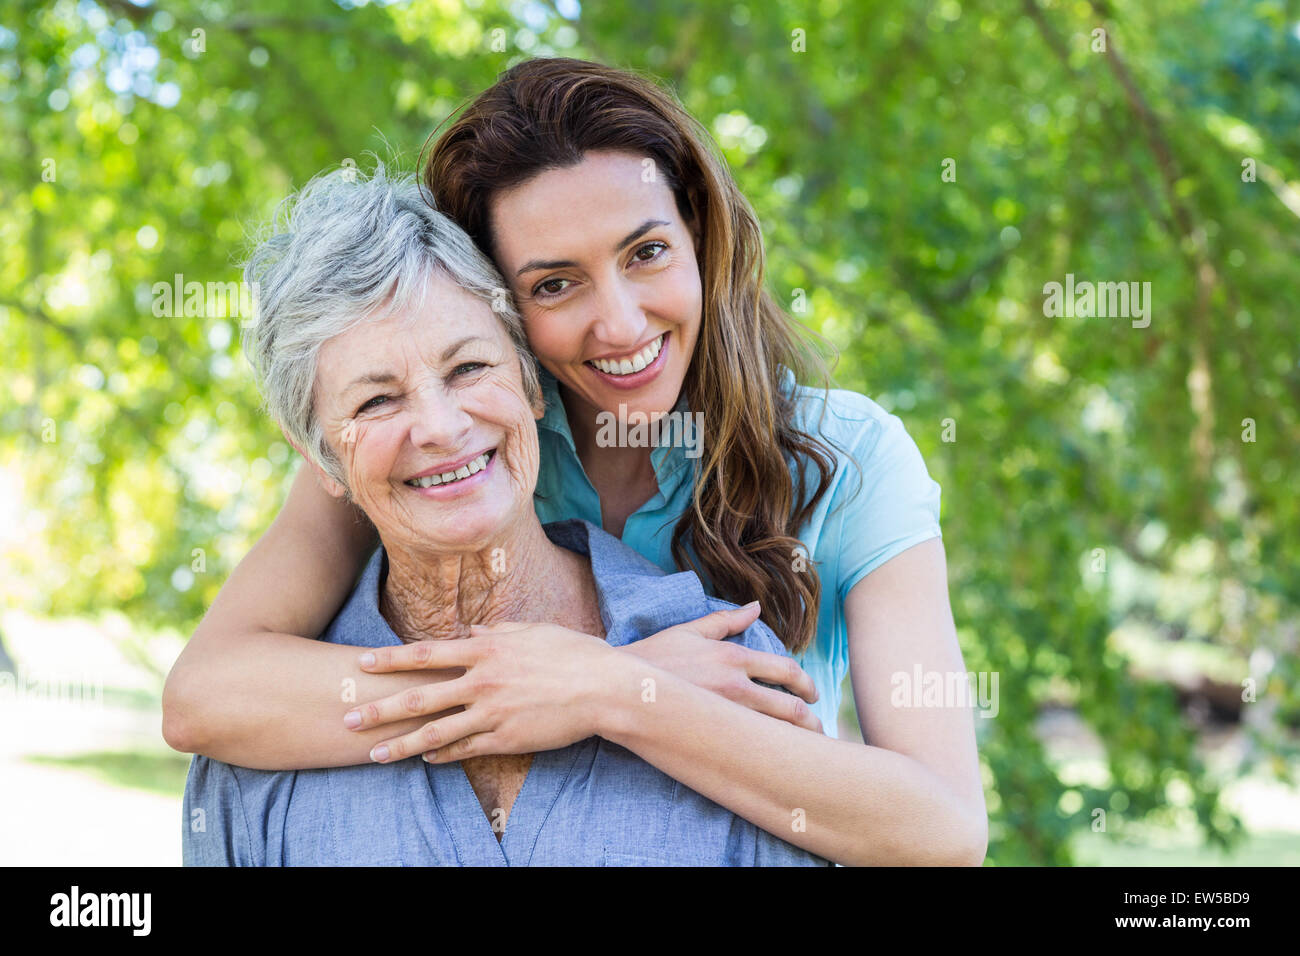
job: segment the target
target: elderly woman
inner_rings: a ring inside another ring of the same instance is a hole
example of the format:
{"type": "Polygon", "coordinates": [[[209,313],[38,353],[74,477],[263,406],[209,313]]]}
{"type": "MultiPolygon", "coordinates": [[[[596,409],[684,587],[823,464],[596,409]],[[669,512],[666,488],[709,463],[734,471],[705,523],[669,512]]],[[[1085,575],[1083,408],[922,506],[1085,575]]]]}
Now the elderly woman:
{"type": "MultiPolygon", "coordinates": [[[[456,224],[432,210],[409,180],[388,181],[381,166],[371,179],[337,174],[317,178],[292,201],[285,225],[256,249],[246,273],[259,287],[259,316],[247,343],[271,413],[332,495],[350,497],[374,523],[381,542],[349,600],[322,638],[330,643],[376,647],[454,640],[507,621],[549,621],[576,632],[567,649],[574,685],[599,669],[597,655],[729,605],[707,596],[693,573],[665,574],[601,529],[580,520],[542,526],[532,507],[539,466],[536,421],[544,412],[533,359],[500,277],[456,224]]],[[[412,760],[343,768],[276,772],[240,768],[199,756],[192,762],[185,797],[184,859],[187,865],[606,865],[611,864],[822,865],[826,862],[769,834],[668,777],[624,748],[595,736],[559,749],[435,764],[412,760]]],[[[460,684],[475,679],[471,670],[442,673],[440,709],[471,727],[477,715],[456,706],[460,684]]],[[[757,621],[733,641],[784,655],[779,639],[757,621]]],[[[622,690],[655,707],[655,669],[647,664],[622,690]]],[[[327,691],[349,700],[347,679],[327,691]]]]}

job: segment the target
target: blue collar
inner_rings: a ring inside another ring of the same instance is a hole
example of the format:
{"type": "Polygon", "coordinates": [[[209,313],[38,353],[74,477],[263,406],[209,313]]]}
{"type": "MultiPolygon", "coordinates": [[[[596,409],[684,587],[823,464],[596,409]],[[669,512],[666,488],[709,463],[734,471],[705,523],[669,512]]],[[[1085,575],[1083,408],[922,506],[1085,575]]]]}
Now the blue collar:
{"type": "MultiPolygon", "coordinates": [[[[648,637],[662,630],[703,616],[710,611],[709,601],[695,572],[667,573],[616,538],[589,522],[574,519],[544,524],[543,529],[552,542],[589,558],[607,642],[612,646],[621,646],[648,637]]],[[[354,592],[323,636],[325,642],[373,647],[398,645],[402,641],[388,625],[380,610],[380,588],[387,572],[387,554],[381,545],[371,557],[354,592]]]]}

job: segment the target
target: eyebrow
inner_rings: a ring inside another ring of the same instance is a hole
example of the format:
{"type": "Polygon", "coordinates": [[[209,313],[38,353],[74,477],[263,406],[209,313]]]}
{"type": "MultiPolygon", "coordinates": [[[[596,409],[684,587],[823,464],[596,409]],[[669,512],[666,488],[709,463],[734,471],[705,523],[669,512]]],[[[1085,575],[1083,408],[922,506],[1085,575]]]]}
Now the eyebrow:
{"type": "Polygon", "coordinates": [[[458,340],[448,347],[441,355],[440,361],[445,362],[449,361],[462,347],[471,342],[478,341],[489,341],[482,336],[470,334],[458,340]]]}
{"type": "MultiPolygon", "coordinates": [[[[516,272],[516,278],[533,271],[546,270],[572,267],[577,264],[571,260],[543,260],[535,259],[527,262],[516,272]]],[[[614,248],[615,252],[621,251],[629,245],[654,228],[671,225],[668,221],[660,220],[647,220],[622,239],[614,248]]]]}
{"type": "Polygon", "coordinates": [[[344,395],[361,385],[392,384],[398,382],[398,377],[394,374],[390,372],[371,372],[358,377],[348,384],[344,390],[344,395]]]}
{"type": "MultiPolygon", "coordinates": [[[[389,385],[399,382],[399,376],[392,372],[371,372],[359,376],[346,386],[344,390],[344,394],[361,385],[376,385],[380,384],[389,385]]],[[[451,344],[441,355],[440,361],[447,362],[463,347],[470,342],[479,341],[489,341],[480,335],[468,335],[451,344]]]]}

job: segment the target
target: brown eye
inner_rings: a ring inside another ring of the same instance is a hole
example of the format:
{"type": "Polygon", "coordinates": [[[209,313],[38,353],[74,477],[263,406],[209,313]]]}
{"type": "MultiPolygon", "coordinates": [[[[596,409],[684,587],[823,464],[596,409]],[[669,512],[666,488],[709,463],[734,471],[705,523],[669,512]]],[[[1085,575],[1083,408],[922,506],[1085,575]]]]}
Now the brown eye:
{"type": "Polygon", "coordinates": [[[652,242],[644,245],[637,249],[633,256],[637,261],[646,262],[651,261],[657,257],[661,251],[668,248],[666,243],[660,242],[652,242]],[[645,256],[642,255],[647,252],[653,253],[651,255],[645,256]]]}
{"type": "Polygon", "coordinates": [[[539,292],[542,293],[541,297],[553,296],[563,293],[565,286],[562,284],[570,282],[570,280],[556,278],[544,281],[534,288],[533,294],[536,298],[539,292]]]}

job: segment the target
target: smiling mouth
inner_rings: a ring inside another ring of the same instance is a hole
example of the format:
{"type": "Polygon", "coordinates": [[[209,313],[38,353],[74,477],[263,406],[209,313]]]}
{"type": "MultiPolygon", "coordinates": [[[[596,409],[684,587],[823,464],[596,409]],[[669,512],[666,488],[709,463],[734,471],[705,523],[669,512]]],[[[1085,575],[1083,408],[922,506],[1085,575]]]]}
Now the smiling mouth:
{"type": "Polygon", "coordinates": [[[465,479],[483,470],[494,456],[496,449],[492,449],[453,471],[407,480],[405,484],[412,487],[423,488],[454,483],[465,479]]]}
{"type": "Polygon", "coordinates": [[[630,356],[615,360],[597,359],[590,360],[585,363],[608,375],[629,375],[643,370],[653,363],[660,353],[663,347],[667,333],[665,332],[638,352],[630,356]]]}

